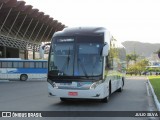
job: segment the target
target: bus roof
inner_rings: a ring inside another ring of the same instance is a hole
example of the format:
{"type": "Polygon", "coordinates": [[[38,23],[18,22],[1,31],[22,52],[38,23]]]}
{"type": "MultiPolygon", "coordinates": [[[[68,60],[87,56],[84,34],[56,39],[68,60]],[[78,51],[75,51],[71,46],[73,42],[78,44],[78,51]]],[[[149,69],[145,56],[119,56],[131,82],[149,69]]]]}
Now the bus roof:
{"type": "Polygon", "coordinates": [[[53,37],[62,36],[70,36],[85,35],[100,35],[106,31],[106,30],[108,30],[103,27],[75,27],[71,28],[66,28],[62,31],[56,32],[53,36],[53,37]]]}
{"type": "Polygon", "coordinates": [[[0,60],[23,60],[20,58],[0,58],[0,60]]]}

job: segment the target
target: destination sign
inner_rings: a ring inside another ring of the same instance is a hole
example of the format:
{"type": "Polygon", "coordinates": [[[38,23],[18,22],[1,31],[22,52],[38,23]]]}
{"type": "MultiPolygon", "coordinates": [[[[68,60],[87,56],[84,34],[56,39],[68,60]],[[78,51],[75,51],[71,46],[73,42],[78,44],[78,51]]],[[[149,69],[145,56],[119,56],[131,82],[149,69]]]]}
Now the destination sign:
{"type": "Polygon", "coordinates": [[[64,39],[57,39],[57,42],[74,42],[74,39],[68,38],[69,39],[66,38],[64,39]]]}

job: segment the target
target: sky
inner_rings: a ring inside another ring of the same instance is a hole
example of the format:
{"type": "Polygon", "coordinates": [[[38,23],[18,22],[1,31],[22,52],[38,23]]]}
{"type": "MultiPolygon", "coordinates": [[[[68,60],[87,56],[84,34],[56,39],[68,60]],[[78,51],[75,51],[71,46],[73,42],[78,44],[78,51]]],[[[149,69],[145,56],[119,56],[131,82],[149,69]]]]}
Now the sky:
{"type": "Polygon", "coordinates": [[[35,8],[39,9],[42,12],[49,15],[55,19],[69,27],[90,26],[99,26],[107,28],[114,37],[116,39],[121,42],[128,41],[137,41],[151,43],[160,43],[160,0],[23,0],[25,1],[27,5],[32,5],[34,9],[35,8]]]}

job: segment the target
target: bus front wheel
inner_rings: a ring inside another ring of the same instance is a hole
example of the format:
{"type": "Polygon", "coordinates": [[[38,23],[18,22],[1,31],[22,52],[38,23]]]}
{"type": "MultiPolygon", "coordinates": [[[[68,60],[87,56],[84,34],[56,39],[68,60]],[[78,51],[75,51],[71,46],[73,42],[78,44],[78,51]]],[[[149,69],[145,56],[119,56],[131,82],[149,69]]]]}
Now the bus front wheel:
{"type": "Polygon", "coordinates": [[[29,77],[25,74],[22,74],[20,77],[21,82],[22,81],[26,81],[28,78],[29,77]]]}
{"type": "Polygon", "coordinates": [[[106,97],[101,100],[101,102],[106,103],[108,103],[109,99],[109,96],[106,97]]]}
{"type": "Polygon", "coordinates": [[[108,102],[111,95],[111,80],[109,83],[109,89],[108,89],[109,91],[109,95],[106,97],[102,99],[101,98],[101,102],[106,103],[108,102]]]}

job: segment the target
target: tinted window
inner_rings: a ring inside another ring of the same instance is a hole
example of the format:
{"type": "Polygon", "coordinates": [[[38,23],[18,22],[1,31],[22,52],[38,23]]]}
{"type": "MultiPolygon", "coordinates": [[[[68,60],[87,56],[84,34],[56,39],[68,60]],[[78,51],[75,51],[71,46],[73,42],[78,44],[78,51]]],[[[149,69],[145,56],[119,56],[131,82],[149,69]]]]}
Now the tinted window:
{"type": "Polygon", "coordinates": [[[7,62],[2,62],[2,68],[7,68],[7,62]]]}
{"type": "Polygon", "coordinates": [[[47,68],[47,64],[48,66],[47,62],[43,62],[43,68],[47,68]]]}
{"type": "Polygon", "coordinates": [[[18,62],[13,62],[13,66],[14,68],[18,68],[19,67],[18,62]]]}
{"type": "Polygon", "coordinates": [[[19,62],[19,68],[23,68],[23,62],[19,62]]]}
{"type": "Polygon", "coordinates": [[[30,68],[34,68],[34,62],[30,62],[30,68]]]}
{"type": "Polygon", "coordinates": [[[30,66],[29,62],[24,62],[24,66],[25,68],[29,68],[30,67],[29,64],[30,66]]]}
{"type": "Polygon", "coordinates": [[[42,68],[42,62],[36,62],[36,68],[42,68]]]}

